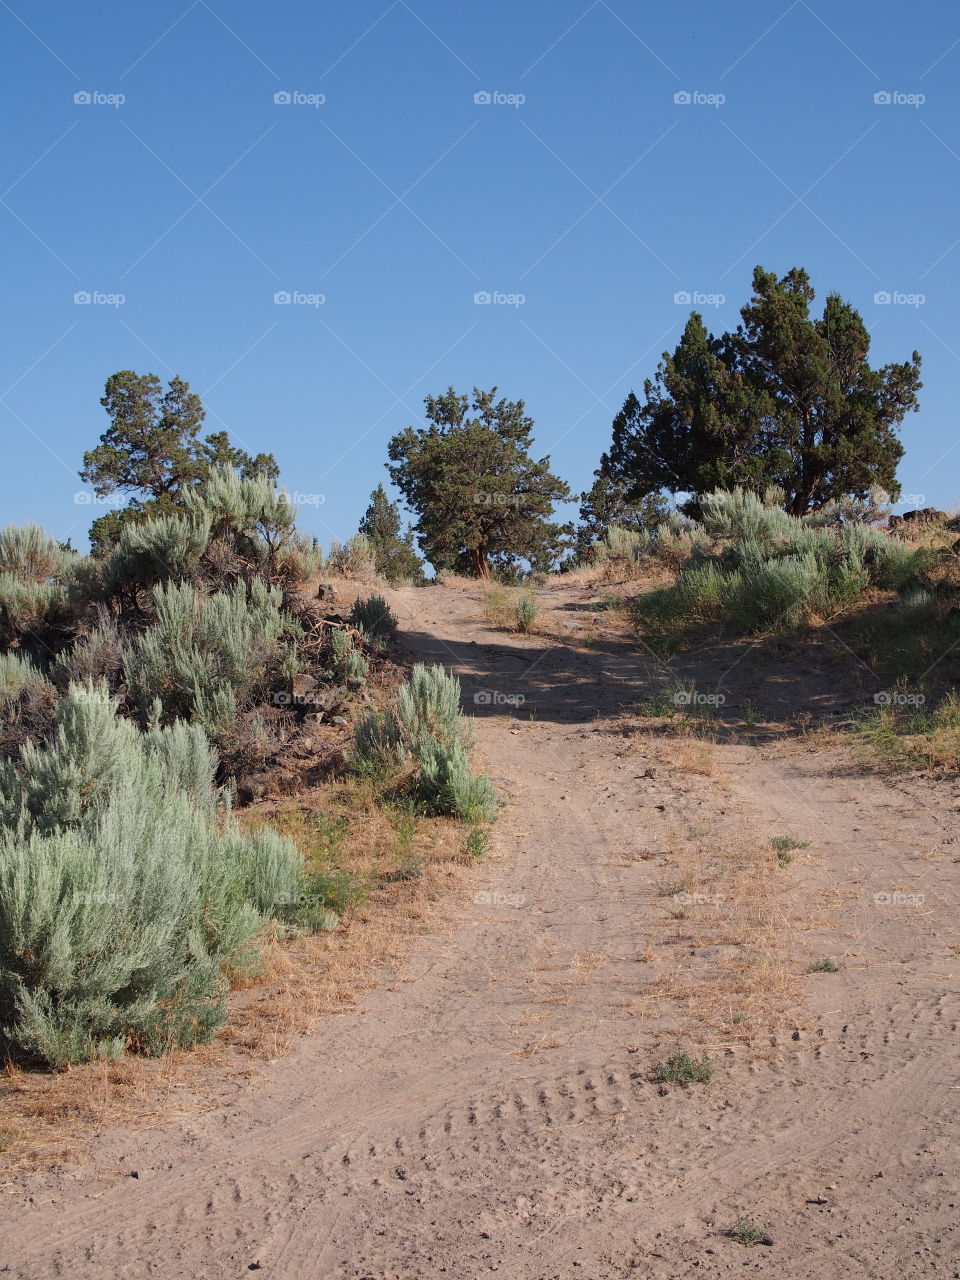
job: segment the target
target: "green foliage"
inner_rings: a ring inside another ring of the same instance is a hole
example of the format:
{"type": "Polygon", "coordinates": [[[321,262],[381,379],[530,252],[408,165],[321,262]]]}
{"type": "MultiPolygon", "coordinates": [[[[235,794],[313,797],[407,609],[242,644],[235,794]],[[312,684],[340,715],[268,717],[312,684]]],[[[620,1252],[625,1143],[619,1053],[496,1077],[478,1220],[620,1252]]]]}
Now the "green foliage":
{"type": "Polygon", "coordinates": [[[0,654],[0,757],[15,754],[25,742],[43,735],[52,725],[57,692],[53,685],[33,662],[16,651],[0,654]]]}
{"type": "Polygon", "coordinates": [[[725,1234],[745,1247],[754,1247],[761,1244],[766,1246],[773,1245],[769,1227],[763,1226],[740,1219],[725,1234]]]}
{"type": "Polygon", "coordinates": [[[771,484],[781,487],[787,507],[796,516],[850,496],[865,503],[877,488],[897,497],[896,469],[904,450],[895,433],[906,414],[918,407],[920,356],[914,351],[909,361],[873,369],[868,362],[870,336],[859,314],[837,295],[828,295],[820,318],[809,315],[814,293],[805,270],[794,268],[781,279],[757,266],[753,278],[754,297],[741,309],[742,325],[718,338],[707,332],[699,313],[692,313],[675,352],[665,353],[653,381],[645,381],[643,401],[631,392],[614,422],[611,450],[602,458],[599,475],[620,486],[629,503],[664,492],[694,495],[693,509],[699,496],[720,489],[741,488],[759,494],[771,484]]]}
{"type": "Polygon", "coordinates": [[[255,458],[231,444],[226,431],[199,437],[205,413],[201,400],[180,377],[172,378],[165,393],[160,380],[155,374],[139,375],[127,369],[109,377],[101,402],[111,421],[95,449],[86,452],[80,476],[101,497],[120,492],[134,495],[130,507],[120,512],[112,512],[96,521],[90,535],[95,552],[103,553],[118,540],[122,530],[148,517],[170,514],[192,486],[207,478],[214,468],[225,468],[249,476],[263,475],[275,481],[279,471],[273,455],[259,454],[255,458]]]}
{"type": "Polygon", "coordinates": [[[708,1083],[714,1075],[715,1065],[706,1053],[702,1058],[693,1057],[685,1052],[679,1051],[670,1055],[666,1061],[656,1064],[654,1068],[654,1079],[662,1083],[673,1083],[686,1086],[692,1083],[708,1083]]]}
{"type": "Polygon", "coordinates": [[[380,712],[370,711],[355,724],[354,766],[361,774],[377,777],[403,765],[409,756],[399,721],[391,711],[380,712]]]}
{"type": "Polygon", "coordinates": [[[10,572],[0,573],[0,647],[20,645],[36,648],[45,648],[45,638],[63,620],[64,606],[64,593],[58,583],[24,581],[10,572]]]}
{"type": "Polygon", "coordinates": [[[857,724],[856,733],[881,764],[892,769],[905,769],[939,767],[953,768],[960,757],[960,695],[952,690],[935,706],[929,706],[923,701],[905,699],[900,703],[887,696],[886,705],[878,705],[857,724]]]}
{"type": "Polygon", "coordinates": [[[249,587],[238,581],[232,589],[206,596],[187,583],[160,583],[153,591],[155,621],[137,640],[124,665],[131,698],[145,724],[154,716],[157,703],[164,723],[179,717],[204,725],[215,736],[232,726],[240,707],[251,705],[277,674],[292,674],[297,664],[292,650],[280,642],[293,624],[283,609],[280,591],[255,578],[249,587]]]}
{"type": "Polygon", "coordinates": [[[472,734],[460,711],[461,684],[456,677],[447,673],[440,664],[430,667],[423,664],[415,664],[410,677],[398,690],[398,719],[405,741],[415,753],[419,750],[419,743],[427,739],[449,746],[458,741],[468,748],[472,741],[472,734]]]}
{"type": "Polygon", "coordinates": [[[492,561],[505,568],[525,559],[536,569],[549,569],[562,549],[572,528],[550,523],[554,503],[568,498],[569,487],[549,471],[549,457],[535,462],[531,457],[533,421],[524,414],[524,402],[495,401],[496,387],[487,392],[474,387],[473,396],[458,395],[452,387],[440,397],[425,397],[427,427],[408,428],[389,441],[390,475],[418,519],[415,527],[422,552],[438,571],[449,570],[488,578],[492,561]]]}
{"type": "Polygon", "coordinates": [[[453,815],[467,822],[491,821],[496,813],[497,796],[493,785],[486,776],[475,776],[471,773],[467,752],[462,741],[441,742],[425,734],[418,742],[416,755],[420,770],[420,792],[431,812],[453,815]]]}
{"type": "Polygon", "coordinates": [[[575,555],[580,562],[594,559],[598,543],[604,540],[611,526],[632,534],[649,534],[661,524],[666,515],[667,502],[659,493],[648,494],[634,502],[627,501],[626,485],[601,468],[594,473],[595,481],[591,489],[581,494],[580,516],[581,522],[576,534],[575,555]]]}
{"type": "Polygon", "coordinates": [[[401,534],[402,523],[398,504],[390,500],[382,484],[372,492],[370,503],[359,525],[359,533],[368,539],[373,556],[377,575],[396,585],[405,583],[420,584],[424,579],[423,562],[414,549],[412,529],[401,534]]]}
{"type": "Polygon", "coordinates": [[[349,619],[350,623],[364,634],[373,644],[383,644],[394,638],[398,625],[397,619],[383,597],[377,593],[364,600],[356,600],[349,619]]]}
{"type": "Polygon", "coordinates": [[[255,937],[280,901],[300,892],[303,862],[293,843],[266,829],[252,835],[218,819],[218,794],[212,786],[217,761],[200,728],[179,724],[146,734],[118,716],[104,687],[73,685],[58,710],[56,734],[48,750],[26,744],[16,761],[0,762],[0,1009],[7,1048],[57,1066],[134,1048],[152,1054],[209,1038],[223,1019],[227,971],[249,971],[256,963],[255,937]]]}
{"type": "Polygon", "coordinates": [[[489,821],[495,816],[497,799],[494,787],[487,777],[471,775],[468,754],[473,732],[460,713],[460,684],[456,677],[447,674],[441,665],[430,667],[416,663],[409,680],[398,689],[397,714],[370,712],[355,728],[355,764],[359,771],[376,776],[389,772],[412,758],[417,767],[417,795],[430,812],[451,814],[469,822],[489,821]]]}
{"type": "Polygon", "coordinates": [[[534,596],[529,593],[521,596],[515,606],[516,630],[522,633],[529,632],[533,626],[539,613],[539,607],[534,596]]]}
{"type": "Polygon", "coordinates": [[[695,549],[673,585],[646,594],[636,601],[636,618],[651,636],[666,638],[692,626],[715,623],[740,634],[794,629],[816,615],[830,617],[857,603],[870,587],[902,590],[922,572],[925,552],[909,552],[903,544],[864,524],[851,524],[832,530],[791,515],[746,491],[708,493],[701,500],[701,540],[690,534],[695,549]]]}
{"type": "Polygon", "coordinates": [[[836,973],[840,971],[841,965],[833,957],[824,957],[810,964],[807,971],[809,973],[836,973]]]}
{"type": "Polygon", "coordinates": [[[486,855],[489,851],[490,836],[488,828],[480,826],[473,826],[467,831],[464,842],[464,855],[478,860],[486,855]]]}
{"type": "Polygon", "coordinates": [[[11,575],[21,582],[39,584],[52,582],[59,577],[65,562],[71,557],[57,541],[46,534],[42,527],[34,523],[28,523],[22,526],[9,525],[0,530],[0,575],[11,575]]]}
{"type": "Polygon", "coordinates": [[[357,534],[348,540],[346,544],[341,544],[335,540],[331,543],[327,563],[331,573],[362,581],[371,581],[376,577],[377,569],[373,546],[365,535],[357,534]]]}
{"type": "Polygon", "coordinates": [[[334,628],[330,633],[329,674],[335,682],[346,685],[350,688],[357,689],[363,686],[367,680],[369,664],[362,652],[356,647],[350,634],[339,628],[334,628]]]}

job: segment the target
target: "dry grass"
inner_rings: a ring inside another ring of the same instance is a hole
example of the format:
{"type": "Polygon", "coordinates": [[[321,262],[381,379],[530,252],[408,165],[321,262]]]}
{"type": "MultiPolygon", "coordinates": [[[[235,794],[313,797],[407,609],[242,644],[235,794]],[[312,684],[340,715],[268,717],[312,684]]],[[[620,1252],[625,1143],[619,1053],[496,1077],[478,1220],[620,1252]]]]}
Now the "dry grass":
{"type": "Polygon", "coordinates": [[[760,1049],[777,1029],[789,1023],[802,992],[797,973],[795,926],[782,904],[784,877],[768,847],[748,839],[736,848],[703,842],[687,847],[672,857],[668,869],[684,887],[674,893],[662,919],[656,957],[667,962],[667,970],[654,981],[649,992],[679,1003],[702,1034],[719,1033],[726,1039],[760,1049]]]}

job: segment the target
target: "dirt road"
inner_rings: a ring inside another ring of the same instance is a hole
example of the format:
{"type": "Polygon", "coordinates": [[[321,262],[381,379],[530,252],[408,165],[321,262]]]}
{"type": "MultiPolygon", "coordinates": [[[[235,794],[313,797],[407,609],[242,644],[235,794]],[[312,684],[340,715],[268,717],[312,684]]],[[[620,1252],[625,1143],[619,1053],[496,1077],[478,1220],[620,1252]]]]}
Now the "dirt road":
{"type": "MultiPolygon", "coordinates": [[[[75,1172],[14,1180],[3,1188],[1,1263],[15,1277],[238,1277],[250,1271],[315,1280],[470,1280],[496,1272],[513,1280],[718,1277],[749,1272],[783,1278],[960,1276],[957,1029],[957,786],[917,779],[895,783],[859,771],[840,750],[773,730],[720,731],[717,743],[689,740],[690,767],[636,719],[636,704],[671,674],[602,630],[587,647],[490,631],[479,595],[435,588],[392,594],[407,642],[421,658],[442,662],[460,674],[485,765],[508,800],[474,900],[459,903],[456,929],[422,940],[397,984],[367,994],[356,1011],[331,1019],[229,1105],[149,1133],[105,1132],[75,1172]],[[708,974],[737,947],[698,945],[695,896],[689,916],[672,879],[675,851],[764,845],[783,834],[800,844],[768,897],[801,999],[762,1031],[763,987],[720,1016],[708,974]],[[685,1045],[717,1062],[713,1081],[685,1088],[655,1082],[653,1064],[685,1045]],[[770,1242],[747,1247],[725,1233],[744,1219],[770,1242]],[[675,997],[677,975],[694,984],[705,974],[704,1003],[675,997]],[[811,959],[837,957],[840,971],[806,975],[811,959]],[[751,1036],[731,1034],[738,1018],[753,1019],[751,1036]]],[[[781,673],[741,663],[728,677],[730,707],[751,695],[790,700],[781,673]]],[[[559,625],[589,631],[583,592],[552,590],[544,601],[559,625]]],[[[838,693],[821,682],[802,695],[826,703],[838,693]]]]}

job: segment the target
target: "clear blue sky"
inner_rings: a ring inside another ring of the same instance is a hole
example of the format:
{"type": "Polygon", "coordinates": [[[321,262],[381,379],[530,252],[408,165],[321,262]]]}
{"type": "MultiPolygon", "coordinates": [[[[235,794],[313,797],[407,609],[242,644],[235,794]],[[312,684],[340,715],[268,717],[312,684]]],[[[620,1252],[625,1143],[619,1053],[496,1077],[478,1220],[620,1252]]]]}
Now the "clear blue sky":
{"type": "Polygon", "coordinates": [[[184,377],[205,398],[210,431],[225,427],[249,449],[276,452],[288,489],[326,499],[302,506],[302,524],[325,543],[353,532],[372,488],[382,479],[389,435],[420,420],[425,393],[497,384],[508,398],[524,398],[536,424],[537,449],[577,491],[589,484],[616,411],[678,337],[690,307],[674,303],[675,292],[725,295],[725,303],[701,307],[715,331],[735,325],[755,263],[777,271],[806,266],[820,295],[836,290],[862,310],[872,333],[875,363],[924,355],[922,410],[905,422],[904,490],[938,506],[959,500],[956,389],[960,372],[960,9],[942,2],[876,0],[652,4],[615,0],[493,0],[473,6],[442,0],[353,0],[348,4],[237,0],[103,0],[97,6],[0,0],[4,129],[0,178],[5,327],[0,359],[0,408],[4,445],[0,522],[34,519],[79,544],[96,509],[77,503],[79,461],[107,424],[99,402],[106,376],[122,367],[184,377]],[[273,302],[281,291],[326,297],[322,305],[273,302]],[[526,296],[523,304],[473,302],[483,292],[526,296]],[[123,304],[73,302],[82,293],[126,296],[123,304]],[[275,101],[275,94],[325,95],[323,104],[275,101]],[[874,303],[878,291],[924,300],[874,303]],[[726,100],[675,102],[678,92],[726,100]],[[915,98],[875,103],[876,93],[915,98]],[[483,92],[513,100],[475,103],[483,92]]]}

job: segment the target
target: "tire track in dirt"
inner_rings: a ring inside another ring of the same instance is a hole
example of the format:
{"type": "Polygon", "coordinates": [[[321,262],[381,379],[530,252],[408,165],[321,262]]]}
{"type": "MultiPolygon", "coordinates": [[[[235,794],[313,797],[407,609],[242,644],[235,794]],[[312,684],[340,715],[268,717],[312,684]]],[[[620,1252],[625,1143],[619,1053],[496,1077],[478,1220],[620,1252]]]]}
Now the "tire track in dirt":
{"type": "Polygon", "coordinates": [[[952,1056],[960,1009],[945,979],[951,891],[947,866],[929,862],[931,913],[911,921],[861,906],[811,934],[811,942],[859,947],[841,973],[810,982],[811,1024],[797,1041],[782,1036],[768,1062],[732,1052],[717,1079],[704,1090],[658,1090],[649,1065],[675,1037],[676,1017],[639,1023],[629,1006],[650,984],[645,951],[662,913],[657,864],[623,855],[667,848],[677,822],[702,823],[734,797],[760,828],[818,837],[784,881],[799,907],[828,893],[858,894],[914,868],[910,858],[937,833],[915,824],[895,845],[879,817],[890,790],[874,780],[847,779],[843,760],[737,746],[718,748],[720,775],[694,792],[667,770],[645,780],[614,725],[622,706],[659,673],[615,645],[586,653],[490,633],[475,598],[436,589],[396,593],[393,601],[420,657],[442,661],[461,675],[468,711],[476,691],[524,692],[532,721],[491,714],[478,720],[480,751],[512,801],[496,830],[487,901],[465,904],[452,937],[422,940],[399,990],[371,992],[360,1009],[327,1022],[231,1107],[144,1135],[106,1133],[92,1154],[96,1165],[113,1169],[134,1149],[139,1176],[99,1187],[89,1171],[38,1187],[26,1180],[7,1188],[6,1271],[23,1279],[181,1274],[224,1280],[254,1267],[276,1277],[396,1280],[452,1275],[468,1280],[496,1271],[519,1280],[731,1274],[749,1260],[752,1270],[783,1277],[834,1277],[841,1270],[902,1277],[944,1275],[952,1257],[947,1205],[955,1187],[956,1158],[927,1152],[960,1105],[952,1056]],[[775,1217],[775,1247],[747,1254],[717,1233],[740,1215],[775,1217]],[[812,1209],[804,1202],[842,1180],[835,1204],[812,1209]],[[927,1223],[926,1239],[906,1218],[927,1223]]]}

